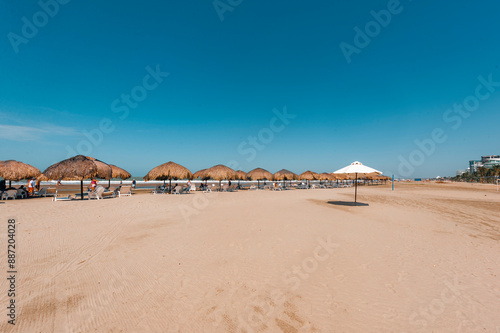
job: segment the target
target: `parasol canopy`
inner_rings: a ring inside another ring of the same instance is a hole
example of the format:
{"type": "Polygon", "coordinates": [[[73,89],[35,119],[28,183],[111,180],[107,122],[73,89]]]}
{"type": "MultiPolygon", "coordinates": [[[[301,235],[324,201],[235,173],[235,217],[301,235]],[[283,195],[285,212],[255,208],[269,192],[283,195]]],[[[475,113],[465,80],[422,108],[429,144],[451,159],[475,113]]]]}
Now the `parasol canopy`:
{"type": "Polygon", "coordinates": [[[28,164],[21,162],[13,160],[7,160],[5,161],[0,161],[0,177],[2,177],[10,182],[13,180],[14,181],[36,177],[40,175],[40,170],[28,164]]]}
{"type": "Polygon", "coordinates": [[[382,173],[382,172],[367,166],[358,161],[355,161],[349,165],[334,172],[334,174],[341,174],[346,176],[355,177],[355,205],[357,205],[357,183],[358,176],[367,176],[378,175],[382,173]]]}

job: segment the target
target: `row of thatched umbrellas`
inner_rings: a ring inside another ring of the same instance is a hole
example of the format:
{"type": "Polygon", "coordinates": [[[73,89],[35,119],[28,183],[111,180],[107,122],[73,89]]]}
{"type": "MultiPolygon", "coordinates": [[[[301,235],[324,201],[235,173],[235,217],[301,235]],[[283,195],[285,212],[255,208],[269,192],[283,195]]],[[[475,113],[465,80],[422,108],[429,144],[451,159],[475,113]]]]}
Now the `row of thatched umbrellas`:
{"type": "MultiPolygon", "coordinates": [[[[49,166],[42,174],[37,168],[21,162],[11,160],[7,161],[0,161],[0,176],[10,181],[16,181],[36,177],[40,180],[79,180],[81,187],[81,196],[83,200],[83,179],[98,178],[108,180],[112,178],[126,179],[131,177],[130,173],[114,165],[108,164],[95,158],[79,155],[49,166]]],[[[257,168],[247,173],[240,170],[236,171],[224,165],[217,165],[210,168],[197,171],[193,174],[186,168],[174,162],[167,162],[150,170],[143,180],[169,180],[171,185],[172,179],[193,179],[198,178],[204,180],[212,179],[221,181],[226,180],[257,180],[260,184],[260,180],[345,180],[354,178],[346,174],[321,173],[320,174],[308,171],[298,175],[288,170],[283,169],[273,174],[263,168],[257,168]]],[[[386,179],[386,176],[371,175],[371,179],[386,179]]]]}

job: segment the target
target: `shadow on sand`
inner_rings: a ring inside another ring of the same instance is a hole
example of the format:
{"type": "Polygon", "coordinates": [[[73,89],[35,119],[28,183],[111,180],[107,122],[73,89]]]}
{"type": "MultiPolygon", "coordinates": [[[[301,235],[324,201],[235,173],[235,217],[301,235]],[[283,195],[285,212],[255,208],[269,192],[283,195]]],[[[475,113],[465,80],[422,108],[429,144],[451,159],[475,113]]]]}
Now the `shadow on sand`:
{"type": "MultiPolygon", "coordinates": [[[[336,205],[341,206],[355,206],[355,204],[354,202],[342,201],[328,201],[328,204],[336,205]]],[[[357,202],[357,206],[369,206],[369,204],[365,203],[357,202]]]]}

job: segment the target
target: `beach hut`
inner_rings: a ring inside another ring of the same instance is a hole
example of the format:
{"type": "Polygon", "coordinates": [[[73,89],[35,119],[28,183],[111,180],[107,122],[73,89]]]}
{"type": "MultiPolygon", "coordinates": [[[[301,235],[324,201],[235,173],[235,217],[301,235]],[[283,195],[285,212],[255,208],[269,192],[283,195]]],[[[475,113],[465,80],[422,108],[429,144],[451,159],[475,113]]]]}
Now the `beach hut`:
{"type": "Polygon", "coordinates": [[[11,180],[16,181],[24,179],[27,179],[39,176],[41,172],[37,168],[25,163],[13,160],[7,160],[5,161],[0,161],[0,177],[4,178],[5,180],[9,180],[9,187],[11,187],[11,180]]]}
{"type": "Polygon", "coordinates": [[[275,180],[283,180],[284,182],[287,180],[294,180],[298,179],[298,175],[286,169],[281,169],[283,170],[280,170],[273,175],[275,180]]]}
{"type": "Polygon", "coordinates": [[[154,168],[149,171],[143,179],[147,181],[152,180],[169,180],[170,194],[172,189],[171,184],[172,179],[190,179],[194,176],[188,169],[183,166],[171,161],[166,163],[165,163],[154,168]]]}
{"type": "Polygon", "coordinates": [[[246,177],[252,180],[257,180],[258,182],[258,188],[260,185],[260,180],[273,180],[274,177],[273,174],[266,170],[261,168],[257,168],[252,170],[246,174],[246,177]]]}
{"type": "Polygon", "coordinates": [[[95,177],[103,176],[107,175],[107,168],[101,168],[101,172],[105,174],[99,174],[99,169],[94,160],[82,155],[78,155],[49,166],[43,173],[40,179],[49,180],[79,180],[81,187],[81,198],[83,201],[83,180],[95,177]]]}
{"type": "Polygon", "coordinates": [[[224,180],[232,180],[236,179],[236,172],[232,169],[226,166],[222,165],[217,165],[205,170],[202,172],[203,177],[208,177],[208,179],[220,180],[219,181],[219,186],[221,186],[221,181],[224,180]]]}
{"type": "Polygon", "coordinates": [[[354,176],[355,180],[355,207],[357,204],[357,190],[358,176],[363,176],[380,175],[382,172],[372,168],[364,165],[359,161],[355,161],[349,165],[334,172],[335,175],[340,174],[352,177],[354,176]]]}

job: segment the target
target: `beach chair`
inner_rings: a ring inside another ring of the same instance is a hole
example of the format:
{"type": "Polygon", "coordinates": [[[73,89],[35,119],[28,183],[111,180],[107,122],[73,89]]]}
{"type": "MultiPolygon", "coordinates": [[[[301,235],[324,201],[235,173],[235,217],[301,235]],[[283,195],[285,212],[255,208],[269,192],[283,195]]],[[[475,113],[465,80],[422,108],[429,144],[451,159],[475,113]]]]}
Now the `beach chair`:
{"type": "Polygon", "coordinates": [[[180,195],[182,190],[183,190],[182,186],[179,185],[177,186],[172,190],[172,194],[178,194],[180,195]]]}
{"type": "Polygon", "coordinates": [[[89,192],[88,197],[89,201],[91,199],[96,199],[98,200],[103,199],[102,193],[103,194],[105,190],[104,187],[103,187],[99,185],[94,191],[89,192]]]}
{"type": "Polygon", "coordinates": [[[57,194],[52,198],[52,201],[69,201],[74,199],[70,195],[63,197],[58,197],[57,194]]]}
{"type": "Polygon", "coordinates": [[[183,194],[189,194],[189,193],[191,189],[192,185],[188,186],[187,186],[183,188],[182,189],[180,193],[183,194]]]}
{"type": "Polygon", "coordinates": [[[45,197],[50,196],[57,196],[57,189],[55,188],[47,188],[45,192],[45,197]]]}
{"type": "Polygon", "coordinates": [[[131,196],[132,194],[132,187],[130,186],[122,186],[118,193],[118,195],[119,197],[124,196],[131,196]]]}
{"type": "Polygon", "coordinates": [[[196,191],[196,185],[195,184],[191,184],[190,189],[190,191],[196,191]]]}
{"type": "Polygon", "coordinates": [[[249,189],[250,190],[257,190],[257,187],[256,186],[252,184],[249,189]]]}
{"type": "Polygon", "coordinates": [[[17,189],[16,194],[18,199],[19,198],[27,198],[27,192],[23,189],[17,189]]]}
{"type": "Polygon", "coordinates": [[[2,197],[2,201],[5,197],[5,200],[8,200],[10,198],[15,200],[17,197],[17,190],[9,190],[4,192],[3,191],[2,197]]]}
{"type": "Polygon", "coordinates": [[[35,192],[35,196],[36,195],[39,197],[46,196],[47,188],[44,188],[40,189],[41,190],[35,192]]]}
{"type": "Polygon", "coordinates": [[[203,193],[210,193],[212,192],[212,188],[210,186],[206,186],[203,191],[203,193]]]}
{"type": "Polygon", "coordinates": [[[102,193],[102,198],[112,198],[116,197],[117,192],[116,191],[106,190],[102,193]]]}

